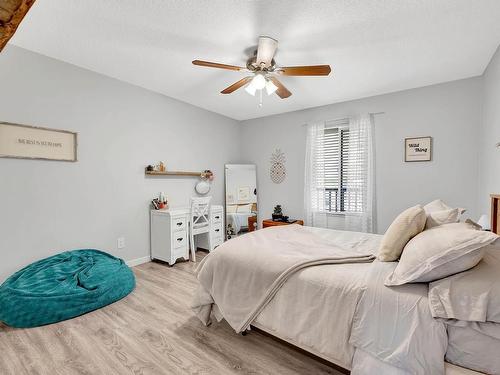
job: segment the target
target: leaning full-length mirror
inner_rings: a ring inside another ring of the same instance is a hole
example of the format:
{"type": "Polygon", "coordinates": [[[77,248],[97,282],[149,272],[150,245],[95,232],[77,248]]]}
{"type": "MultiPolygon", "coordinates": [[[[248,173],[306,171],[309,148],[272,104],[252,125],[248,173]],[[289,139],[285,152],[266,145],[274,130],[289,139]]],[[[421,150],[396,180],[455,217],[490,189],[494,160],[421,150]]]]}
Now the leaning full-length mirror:
{"type": "Polygon", "coordinates": [[[257,229],[257,196],[256,173],[256,166],[252,164],[227,164],[225,167],[225,186],[226,224],[226,234],[228,239],[242,234],[257,229]]]}

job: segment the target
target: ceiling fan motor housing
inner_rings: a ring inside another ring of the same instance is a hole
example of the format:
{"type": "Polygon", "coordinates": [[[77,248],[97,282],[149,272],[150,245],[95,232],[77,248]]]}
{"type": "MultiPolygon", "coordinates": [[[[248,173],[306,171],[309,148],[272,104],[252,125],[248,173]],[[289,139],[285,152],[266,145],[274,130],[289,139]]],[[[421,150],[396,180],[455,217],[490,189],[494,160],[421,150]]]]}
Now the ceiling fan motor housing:
{"type": "Polygon", "coordinates": [[[257,55],[257,50],[256,50],[253,56],[248,59],[246,65],[247,69],[253,72],[260,71],[267,72],[273,72],[276,66],[276,63],[274,59],[271,60],[271,63],[269,67],[265,67],[257,65],[257,58],[256,53],[257,55]]]}

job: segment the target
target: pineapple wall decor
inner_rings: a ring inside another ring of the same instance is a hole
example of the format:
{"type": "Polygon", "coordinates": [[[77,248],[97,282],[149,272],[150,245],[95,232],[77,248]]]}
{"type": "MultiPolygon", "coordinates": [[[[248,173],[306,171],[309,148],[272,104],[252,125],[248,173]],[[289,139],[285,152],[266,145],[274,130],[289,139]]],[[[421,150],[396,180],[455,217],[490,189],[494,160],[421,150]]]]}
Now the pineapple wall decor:
{"type": "Polygon", "coordinates": [[[270,175],[271,179],[274,183],[279,184],[283,182],[286,176],[285,160],[286,161],[284,153],[280,149],[276,149],[272,155],[270,160],[271,164],[270,169],[270,175]]]}

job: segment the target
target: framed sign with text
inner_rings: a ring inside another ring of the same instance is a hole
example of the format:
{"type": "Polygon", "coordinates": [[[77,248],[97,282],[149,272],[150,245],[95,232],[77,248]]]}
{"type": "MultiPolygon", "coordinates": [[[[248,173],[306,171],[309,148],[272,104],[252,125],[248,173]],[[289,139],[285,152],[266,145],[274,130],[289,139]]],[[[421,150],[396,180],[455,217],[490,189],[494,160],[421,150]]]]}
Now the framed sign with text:
{"type": "Polygon", "coordinates": [[[432,137],[428,136],[426,137],[405,138],[405,162],[406,162],[432,161],[432,137]]]}
{"type": "Polygon", "coordinates": [[[0,122],[0,157],[51,160],[77,162],[77,133],[63,130],[52,129],[2,122],[0,122]]]}

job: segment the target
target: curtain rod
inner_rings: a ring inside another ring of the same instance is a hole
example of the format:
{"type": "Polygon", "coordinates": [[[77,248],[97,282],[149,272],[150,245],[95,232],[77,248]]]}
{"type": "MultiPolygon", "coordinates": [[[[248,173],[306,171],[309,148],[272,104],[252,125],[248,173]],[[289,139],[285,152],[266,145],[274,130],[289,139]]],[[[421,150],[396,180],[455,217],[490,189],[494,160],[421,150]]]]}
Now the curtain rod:
{"type": "MultiPolygon", "coordinates": [[[[350,118],[348,117],[343,117],[345,118],[341,118],[326,120],[324,121],[325,123],[330,122],[334,122],[338,121],[347,120],[350,118]]],[[[378,115],[384,114],[387,112],[383,112],[384,111],[380,112],[369,112],[368,114],[373,116],[378,115]]],[[[308,125],[308,123],[306,123],[302,125],[304,127],[308,125]]],[[[317,122],[316,120],[315,122],[317,122]]]]}

